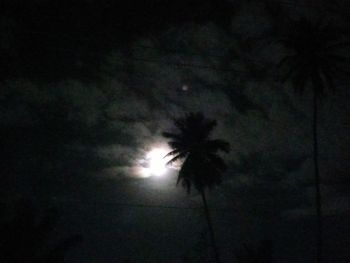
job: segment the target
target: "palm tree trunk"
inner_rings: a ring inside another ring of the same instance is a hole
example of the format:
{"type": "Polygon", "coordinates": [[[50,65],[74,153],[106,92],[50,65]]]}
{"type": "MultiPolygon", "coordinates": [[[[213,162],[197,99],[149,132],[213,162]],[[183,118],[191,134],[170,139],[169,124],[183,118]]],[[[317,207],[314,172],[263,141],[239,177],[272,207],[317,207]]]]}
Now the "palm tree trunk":
{"type": "Polygon", "coordinates": [[[200,191],[202,198],[205,214],[207,220],[209,231],[211,241],[215,257],[216,263],[221,263],[220,254],[219,256],[218,248],[216,244],[214,233],[213,226],[210,215],[207,203],[204,189],[200,189],[200,191]]]}
{"type": "Polygon", "coordinates": [[[318,94],[315,89],[313,92],[313,160],[314,164],[315,186],[316,189],[315,194],[316,207],[317,219],[317,241],[316,262],[321,263],[322,261],[323,232],[322,212],[321,201],[320,179],[318,159],[318,135],[317,131],[318,115],[318,94]]]}

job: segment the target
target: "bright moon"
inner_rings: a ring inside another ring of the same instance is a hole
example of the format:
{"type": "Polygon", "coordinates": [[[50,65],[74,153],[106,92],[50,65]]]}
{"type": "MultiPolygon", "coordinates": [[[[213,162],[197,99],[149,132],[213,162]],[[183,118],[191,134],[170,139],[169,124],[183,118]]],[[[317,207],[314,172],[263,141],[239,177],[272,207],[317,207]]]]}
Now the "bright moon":
{"type": "Polygon", "coordinates": [[[165,174],[167,170],[167,163],[169,159],[170,158],[164,158],[168,152],[167,150],[160,148],[155,148],[148,152],[145,159],[145,167],[143,167],[142,172],[143,176],[148,177],[153,175],[156,176],[161,176],[165,174]]]}

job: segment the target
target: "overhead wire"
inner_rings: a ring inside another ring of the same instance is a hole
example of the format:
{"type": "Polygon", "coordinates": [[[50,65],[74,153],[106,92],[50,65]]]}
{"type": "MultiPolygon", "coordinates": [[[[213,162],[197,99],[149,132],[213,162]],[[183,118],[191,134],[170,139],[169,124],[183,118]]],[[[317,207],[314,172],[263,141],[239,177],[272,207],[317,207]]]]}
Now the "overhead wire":
{"type": "MultiPolygon", "coordinates": [[[[68,199],[64,199],[52,198],[50,201],[57,204],[76,204],[92,206],[98,206],[100,205],[116,207],[127,207],[131,208],[150,209],[156,209],[189,210],[199,210],[203,209],[203,206],[180,206],[158,205],[143,204],[137,203],[126,203],[114,202],[92,201],[68,199]]],[[[224,211],[226,212],[231,211],[235,208],[212,207],[209,209],[217,211],[224,211]]]]}

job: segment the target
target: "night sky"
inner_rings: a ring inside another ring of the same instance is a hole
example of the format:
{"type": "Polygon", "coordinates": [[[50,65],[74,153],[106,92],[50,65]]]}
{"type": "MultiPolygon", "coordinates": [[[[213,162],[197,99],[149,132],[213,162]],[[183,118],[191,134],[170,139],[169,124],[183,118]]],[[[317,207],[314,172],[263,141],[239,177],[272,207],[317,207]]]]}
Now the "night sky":
{"type": "MultiPolygon", "coordinates": [[[[315,250],[315,231],[314,182],[312,160],[312,93],[307,89],[302,95],[296,94],[290,84],[280,82],[278,62],[287,52],[279,43],[270,39],[277,32],[291,31],[288,18],[308,17],[312,20],[333,22],[347,38],[350,33],[350,5],[344,1],[293,1],[177,0],[120,1],[104,0],[12,0],[0,2],[0,104],[1,176],[0,199],[3,218],[12,217],[8,207],[24,199],[38,209],[38,218],[48,206],[56,208],[60,217],[52,240],[80,234],[83,240],[66,253],[65,263],[122,262],[213,262],[207,228],[200,197],[194,190],[189,196],[181,186],[176,187],[178,167],[170,167],[163,176],[146,176],[140,171],[147,162],[147,154],[153,149],[167,147],[161,132],[171,129],[173,118],[192,112],[202,111],[205,115],[219,122],[213,136],[230,142],[231,152],[223,157],[228,165],[222,184],[208,192],[208,200],[223,262],[236,262],[234,254],[244,243],[257,244],[262,240],[272,240],[275,262],[313,262],[315,250]]],[[[319,153],[324,219],[324,262],[350,262],[350,133],[350,100],[349,78],[335,80],[336,92],[326,91],[320,100],[319,115],[319,153]]]]}

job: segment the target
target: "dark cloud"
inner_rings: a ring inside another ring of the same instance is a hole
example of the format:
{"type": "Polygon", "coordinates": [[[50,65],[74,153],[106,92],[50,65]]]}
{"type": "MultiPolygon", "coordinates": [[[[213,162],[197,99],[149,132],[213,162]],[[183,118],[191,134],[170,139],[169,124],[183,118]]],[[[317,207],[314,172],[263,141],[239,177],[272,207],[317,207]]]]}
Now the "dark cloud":
{"type": "MultiPolygon", "coordinates": [[[[18,142],[18,152],[22,148],[35,149],[45,155],[55,156],[54,165],[67,166],[64,170],[87,160],[96,160],[95,171],[106,169],[125,176],[132,172],[133,168],[147,148],[159,140],[161,131],[170,125],[171,117],[177,116],[185,112],[203,110],[209,117],[218,118],[220,124],[217,134],[231,142],[234,150],[229,159],[238,162],[237,170],[232,172],[265,179],[278,181],[289,174],[294,174],[306,156],[310,156],[310,112],[308,108],[308,99],[298,99],[286,89],[279,87],[267,80],[258,82],[236,74],[238,70],[251,74],[242,62],[235,62],[235,56],[241,59],[243,54],[239,47],[242,39],[236,39],[211,23],[204,25],[189,24],[182,27],[174,27],[150,38],[141,38],[131,43],[127,53],[122,50],[114,50],[103,64],[103,72],[101,80],[89,84],[73,79],[44,85],[27,80],[4,82],[1,97],[3,104],[2,122],[9,130],[6,135],[12,137],[15,141],[37,135],[36,142],[29,139],[31,146],[25,147],[18,142]],[[232,58],[227,71],[221,67],[228,56],[232,58]],[[200,65],[210,65],[207,69],[200,65]],[[288,155],[283,154],[288,148],[288,155]],[[72,157],[75,161],[67,162],[72,157]]],[[[339,132],[345,131],[344,127],[345,115],[336,114],[337,120],[332,122],[339,127],[335,134],[332,127],[324,123],[335,117],[326,110],[320,126],[330,127],[328,133],[323,135],[325,130],[321,129],[321,141],[339,140],[339,132]]],[[[325,144],[328,154],[333,151],[337,154],[341,153],[334,146],[345,147],[344,139],[341,144],[325,144]]],[[[325,100],[324,107],[333,107],[336,99],[332,96],[329,103],[325,100]]],[[[330,158],[324,157],[321,149],[321,158],[338,166],[340,162],[332,162],[330,158]]],[[[311,172],[309,165],[306,165],[303,173],[311,172]]],[[[259,33],[252,31],[252,36],[259,33]]],[[[36,154],[28,152],[27,156],[36,154]]],[[[344,166],[336,169],[344,170],[344,166]]]]}

